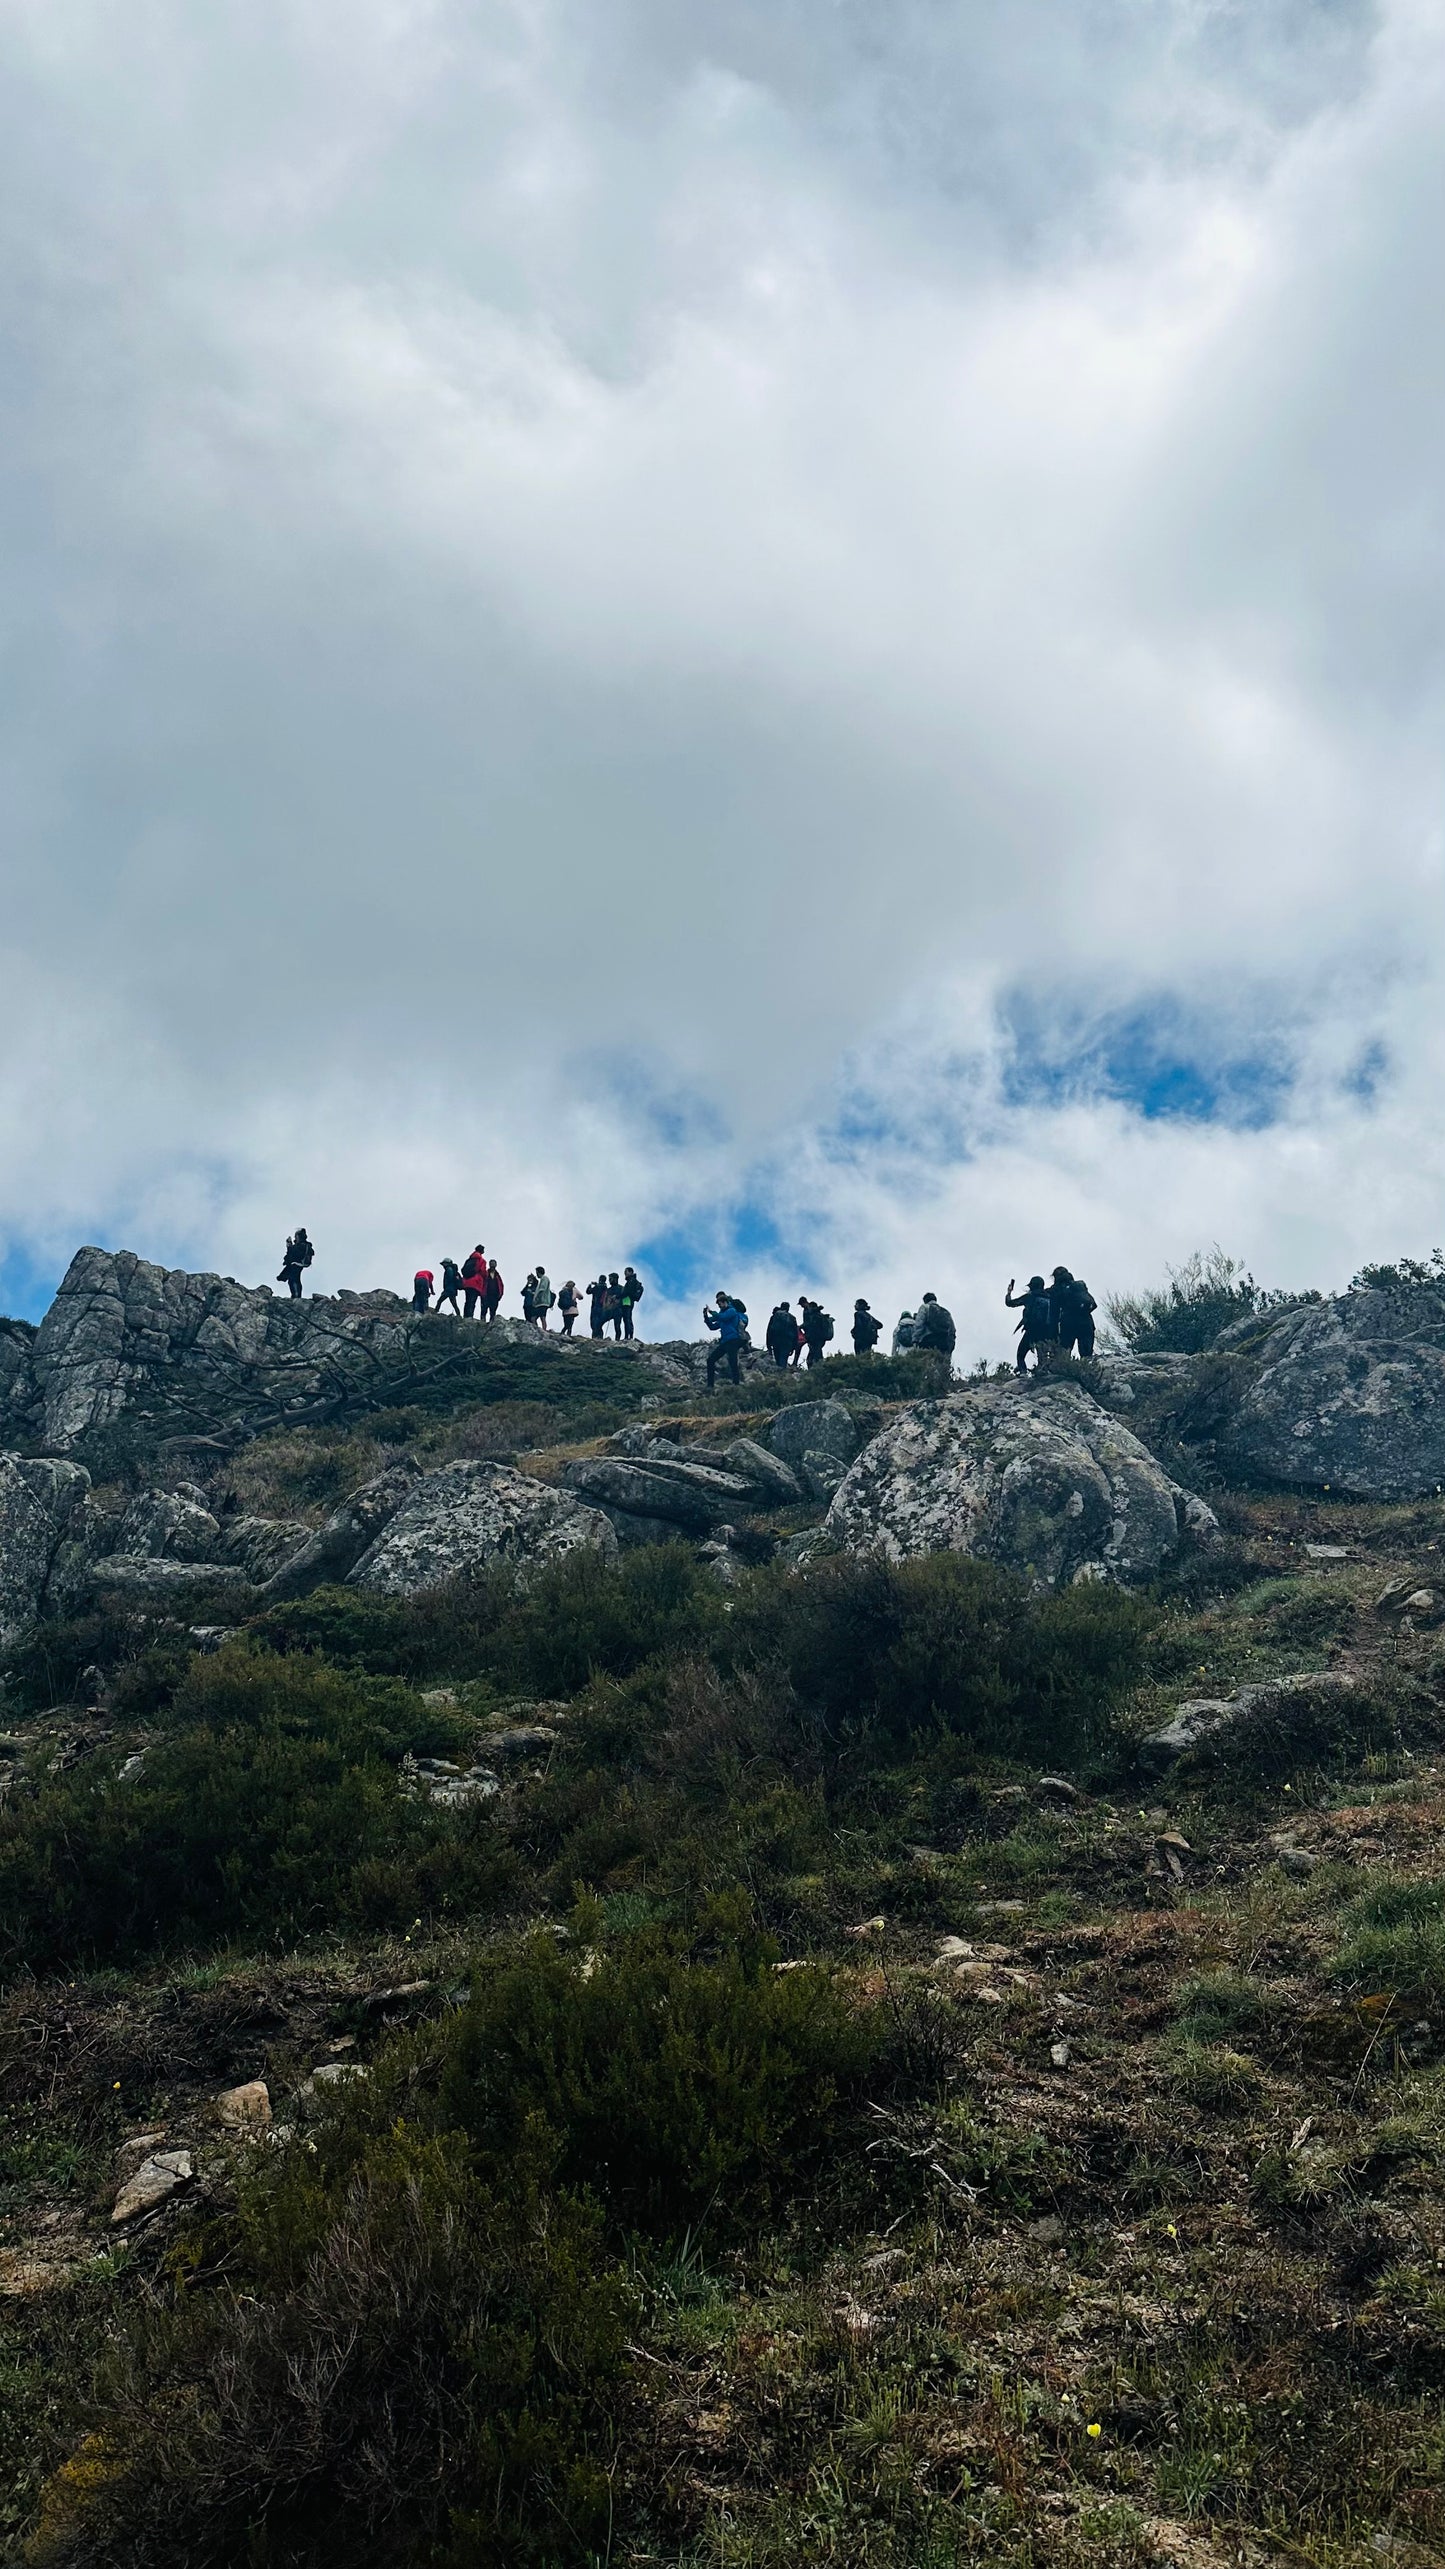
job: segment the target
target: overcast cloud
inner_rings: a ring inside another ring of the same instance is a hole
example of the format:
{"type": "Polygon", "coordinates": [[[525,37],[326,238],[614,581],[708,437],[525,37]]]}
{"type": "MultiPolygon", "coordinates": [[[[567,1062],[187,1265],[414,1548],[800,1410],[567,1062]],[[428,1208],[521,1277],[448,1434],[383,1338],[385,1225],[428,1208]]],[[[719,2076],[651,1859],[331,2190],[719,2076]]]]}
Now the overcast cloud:
{"type": "Polygon", "coordinates": [[[1405,0],[426,0],[0,0],[0,787],[3,797],[0,1239],[9,1307],[38,1308],[80,1238],[265,1280],[297,1218],[319,1239],[318,1286],[391,1282],[482,1235],[514,1279],[540,1253],[556,1278],[637,1255],[674,1324],[720,1279],[762,1304],[815,1279],[840,1311],[861,1291],[890,1315],[930,1284],[959,1312],[962,1354],[1004,1349],[1003,1282],[1063,1257],[1102,1293],[1219,1238],[1269,1282],[1340,1284],[1362,1257],[1428,1248],[1445,1233],[1442,541],[1445,8],[1405,0]]]}

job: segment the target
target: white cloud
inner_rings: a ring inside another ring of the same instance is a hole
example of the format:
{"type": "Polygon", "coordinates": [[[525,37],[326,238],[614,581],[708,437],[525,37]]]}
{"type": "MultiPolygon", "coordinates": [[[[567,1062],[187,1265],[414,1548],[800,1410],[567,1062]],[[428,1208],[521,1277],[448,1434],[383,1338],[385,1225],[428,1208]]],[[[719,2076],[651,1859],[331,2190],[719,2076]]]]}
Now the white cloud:
{"type": "Polygon", "coordinates": [[[1438,253],[1445,18],[1426,0],[1383,8],[997,5],[626,7],[364,0],[340,17],[297,0],[108,11],[0,0],[0,304],[14,347],[0,488],[6,880],[0,1233],[43,1253],[82,1231],[260,1276],[303,1213],[341,1281],[393,1276],[486,1223],[511,1265],[582,1271],[667,1228],[709,1239],[710,1208],[750,1196],[813,1239],[829,1292],[912,1300],[924,1268],[979,1329],[1030,1222],[1105,1285],[1218,1235],[1288,1282],[1437,1228],[1433,1032],[1442,973],[1438,253]],[[1301,1083],[1269,1131],[1150,1122],[1116,1098],[1033,1112],[1000,1082],[997,1004],[1020,987],[1062,1014],[1177,1005],[1210,1022],[1283,1018],[1301,1083]],[[842,1159],[828,1134],[859,1077],[893,1109],[842,1159]],[[1370,1106],[1339,1082],[1383,1030],[1393,1085],[1370,1106]],[[947,1170],[915,1142],[944,1081],[961,1153],[947,1170]]]}

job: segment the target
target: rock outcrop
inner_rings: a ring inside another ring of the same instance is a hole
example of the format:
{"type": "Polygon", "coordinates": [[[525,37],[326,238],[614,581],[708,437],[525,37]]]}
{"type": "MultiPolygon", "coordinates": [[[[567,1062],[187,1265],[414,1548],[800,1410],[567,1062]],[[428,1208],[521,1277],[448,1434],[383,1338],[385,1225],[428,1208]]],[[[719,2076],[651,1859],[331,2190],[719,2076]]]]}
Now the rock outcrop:
{"type": "Polygon", "coordinates": [[[463,1574],[498,1562],[537,1563],[587,1548],[605,1553],[616,1552],[616,1536],[604,1515],[572,1495],[500,1463],[461,1460],[420,1478],[349,1573],[350,1583],[387,1595],[415,1595],[463,1574]]]}
{"type": "Polygon", "coordinates": [[[1350,1698],[1361,1693],[1361,1680],[1351,1672],[1330,1670],[1301,1673],[1241,1687],[1231,1698],[1194,1698],[1179,1705],[1169,1722],[1141,1740],[1137,1756],[1142,1769],[1156,1775],[1201,1752],[1216,1753],[1249,1724],[1257,1725],[1262,1718],[1276,1717],[1287,1729],[1293,1714],[1305,1715],[1324,1697],[1350,1698]]]}
{"type": "Polygon", "coordinates": [[[850,1552],[880,1551],[894,1560],[948,1549],[974,1554],[1019,1570],[1041,1589],[1093,1577],[1131,1584],[1154,1576],[1186,1546],[1211,1542],[1219,1532],[1213,1514],[1198,1498],[1178,1487],[1136,1437],[1074,1384],[988,1384],[938,1401],[915,1404],[864,1449],[837,1489],[824,1523],[824,1542],[850,1552]]]}
{"type": "Polygon", "coordinates": [[[413,1311],[399,1296],[383,1290],[291,1297],[215,1274],[166,1269],[131,1254],[88,1247],[77,1252],[37,1332],[10,1323],[0,1334],[0,1438],[63,1454],[121,1423],[172,1450],[188,1443],[224,1454],[251,1433],[308,1420],[360,1417],[380,1399],[398,1404],[439,1369],[465,1369],[482,1351],[524,1346],[561,1365],[603,1354],[611,1364],[640,1368],[663,1388],[682,1389],[691,1384],[702,1349],[635,1342],[545,1340],[520,1320],[500,1320],[486,1332],[413,1311]]]}
{"type": "Polygon", "coordinates": [[[1417,1497],[1445,1487],[1445,1292],[1426,1286],[1362,1289],[1238,1325],[1226,1335],[1239,1382],[1217,1450],[1235,1471],[1370,1499],[1417,1497]]]}
{"type": "Polygon", "coordinates": [[[751,1483],[740,1475],[688,1457],[679,1447],[662,1451],[655,1444],[649,1453],[635,1458],[600,1456],[571,1463],[564,1468],[564,1487],[594,1507],[664,1524],[671,1534],[703,1535],[757,1504],[751,1483]]]}
{"type": "Polygon", "coordinates": [[[74,1536],[90,1487],[89,1473],[68,1461],[0,1453],[0,1647],[12,1641],[35,1619],[44,1602],[59,1558],[74,1536]]]}
{"type": "Polygon", "coordinates": [[[389,1525],[421,1480],[420,1467],[411,1457],[403,1457],[385,1472],[359,1487],[340,1503],[321,1528],[295,1545],[266,1581],[263,1593],[267,1604],[307,1595],[319,1585],[344,1582],[385,1527],[389,1525]]]}
{"type": "Polygon", "coordinates": [[[821,1504],[830,1501],[859,1450],[860,1433],[849,1410],[839,1400],[821,1399],[793,1404],[777,1413],[767,1437],[771,1451],[793,1471],[806,1494],[821,1504]]]}

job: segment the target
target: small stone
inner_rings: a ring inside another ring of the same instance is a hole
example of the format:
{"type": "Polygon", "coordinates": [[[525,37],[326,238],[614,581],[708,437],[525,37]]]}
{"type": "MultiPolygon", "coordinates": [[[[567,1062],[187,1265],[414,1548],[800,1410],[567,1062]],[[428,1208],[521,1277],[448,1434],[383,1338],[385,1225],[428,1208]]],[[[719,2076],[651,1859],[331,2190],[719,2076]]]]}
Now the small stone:
{"type": "Polygon", "coordinates": [[[1294,1846],[1286,1846],[1276,1849],[1276,1860],[1284,1871],[1295,1878],[1305,1879],[1317,1869],[1319,1860],[1317,1856],[1305,1849],[1294,1846]]]}
{"type": "Polygon", "coordinates": [[[212,2110],[218,2121],[227,2128],[239,2131],[255,2131],[269,2126],[273,2118],[268,2085],[261,2079],[243,2083],[220,2093],[213,2099],[212,2110]]]}
{"type": "Polygon", "coordinates": [[[134,2164],[151,2153],[164,2141],[166,2136],[164,2126],[126,2138],[118,2147],[116,2153],[116,2164],[118,2168],[130,2163],[134,2164]]]}
{"type": "Polygon", "coordinates": [[[1050,2050],[1051,2065],[1056,2069],[1062,2070],[1068,2067],[1071,2055],[1070,2044],[1062,2039],[1053,2043],[1050,2050]]]}
{"type": "Polygon", "coordinates": [[[147,2157],[117,2193],[111,2216],[112,2224],[124,2223],[161,2205],[192,2179],[193,2165],[190,2153],[182,2148],[147,2157]]]}
{"type": "Polygon", "coordinates": [[[430,1979],[417,1979],[406,1983],[387,1987],[369,1994],[362,2003],[364,2013],[378,2012],[399,2005],[411,2004],[432,1991],[434,1984],[430,1979]]]}
{"type": "Polygon", "coordinates": [[[1403,1611],[1413,1614],[1430,1614],[1435,1611],[1437,1602],[1435,1593],[1427,1588],[1419,1588],[1405,1598],[1403,1611]]]}
{"type": "Polygon", "coordinates": [[[967,1961],[974,1959],[975,1947],[971,1942],[956,1935],[948,1935],[940,1941],[937,1951],[937,1960],[967,1961]]]}
{"type": "Polygon", "coordinates": [[[348,2082],[367,2079],[369,2072],[365,2065],[351,2062],[329,2061],[317,2066],[303,2084],[300,2092],[304,2095],[322,2086],[333,2086],[348,2082]]]}
{"type": "Polygon", "coordinates": [[[1036,1789],[1040,1794],[1046,1794],[1072,1802],[1080,1799],[1079,1789],[1068,1779],[1054,1773],[1039,1777],[1036,1789]]]}
{"type": "Polygon", "coordinates": [[[1065,2235],[1063,2222],[1057,2215],[1048,2215],[1026,2224],[1026,2236],[1038,2245],[1051,2246],[1061,2244],[1065,2235]]]}
{"type": "Polygon", "coordinates": [[[868,1919],[854,1926],[844,1929],[843,1933],[851,1939],[858,1940],[871,1937],[886,1931],[887,1921],[881,1914],[868,1919]]]}

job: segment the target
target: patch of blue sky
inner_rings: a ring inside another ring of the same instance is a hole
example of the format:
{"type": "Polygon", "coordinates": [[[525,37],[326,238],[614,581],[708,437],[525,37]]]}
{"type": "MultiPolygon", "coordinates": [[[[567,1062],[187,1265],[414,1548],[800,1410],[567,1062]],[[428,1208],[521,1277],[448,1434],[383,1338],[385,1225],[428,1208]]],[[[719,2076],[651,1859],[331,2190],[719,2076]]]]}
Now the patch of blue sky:
{"type": "Polygon", "coordinates": [[[49,1307],[61,1278],[65,1262],[40,1256],[18,1242],[7,1244],[0,1252],[0,1313],[7,1317],[38,1321],[49,1307]]]}
{"type": "Polygon", "coordinates": [[[1363,1047],[1356,1060],[1344,1074],[1341,1085],[1346,1093],[1365,1105],[1373,1105],[1389,1076],[1392,1065],[1387,1047],[1380,1040],[1372,1040],[1363,1047]]]}
{"type": "Polygon", "coordinates": [[[693,1221],[669,1226],[638,1242],[628,1254],[640,1273],[667,1300],[683,1300],[709,1294],[738,1270],[768,1264],[784,1277],[811,1284],[819,1274],[818,1243],[824,1225],[797,1213],[784,1226],[763,1196],[748,1194],[693,1221]]]}
{"type": "Polygon", "coordinates": [[[846,1086],[840,1103],[818,1136],[824,1155],[830,1163],[866,1167],[880,1182],[887,1183],[890,1171],[906,1172],[909,1185],[916,1185],[920,1166],[953,1167],[973,1157],[980,1137],[981,1103],[987,1082],[987,1064],[981,1055],[946,1053],[929,1059],[892,1057],[881,1070],[857,1071],[846,1086]]]}
{"type": "Polygon", "coordinates": [[[1089,1017],[1076,1009],[1056,1010],[1029,993],[1012,993],[1000,1013],[1007,1044],[1001,1082],[1002,1103],[1015,1109],[1111,1099],[1149,1121],[1173,1120],[1222,1125],[1235,1130],[1262,1130],[1287,1111],[1297,1068],[1285,1030],[1258,1037],[1244,1033],[1237,1015],[1213,1017],[1166,999],[1089,1017]]]}

